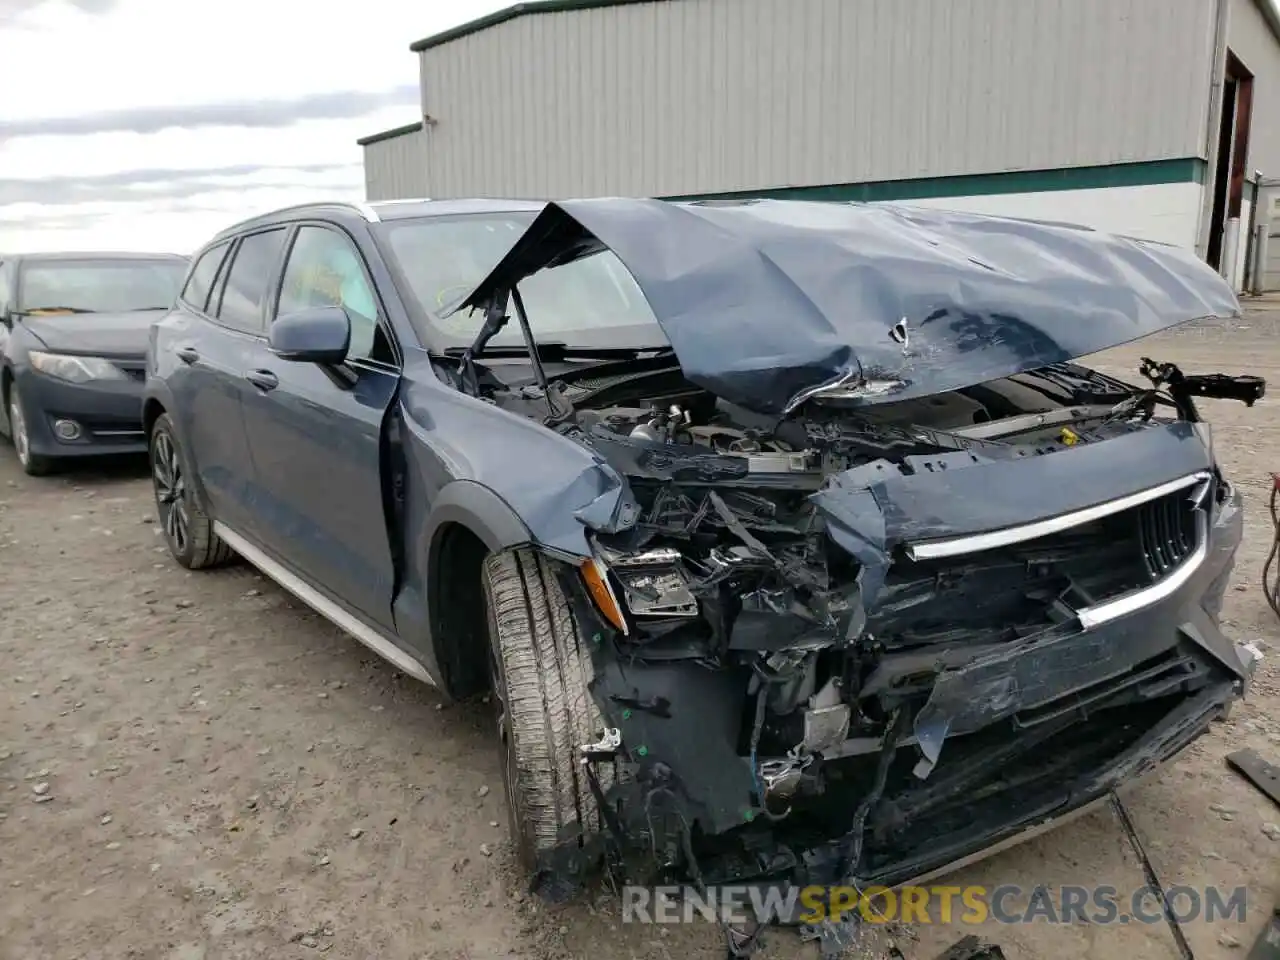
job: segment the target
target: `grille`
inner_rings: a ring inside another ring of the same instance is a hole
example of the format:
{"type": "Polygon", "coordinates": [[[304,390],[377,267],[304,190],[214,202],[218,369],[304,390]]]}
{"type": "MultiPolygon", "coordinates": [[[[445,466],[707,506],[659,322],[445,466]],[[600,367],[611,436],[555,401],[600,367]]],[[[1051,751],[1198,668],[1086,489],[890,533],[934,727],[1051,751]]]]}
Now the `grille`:
{"type": "Polygon", "coordinates": [[[1184,490],[1166,496],[1137,508],[1138,537],[1148,574],[1152,580],[1158,580],[1175,568],[1192,553],[1197,544],[1193,508],[1188,492],[1184,490]]]}
{"type": "Polygon", "coordinates": [[[104,437],[128,437],[144,435],[140,418],[134,421],[115,418],[83,417],[78,420],[89,436],[104,437]]]}
{"type": "Polygon", "coordinates": [[[1187,488],[1116,514],[1037,539],[965,555],[933,560],[897,559],[890,567],[870,629],[891,648],[947,642],[1011,640],[1062,618],[1062,600],[1072,609],[1099,604],[1156,582],[1174,571],[1197,547],[1196,507],[1187,488]]]}
{"type": "Polygon", "coordinates": [[[145,361],[139,360],[134,361],[113,361],[114,364],[133,381],[141,382],[145,380],[146,372],[145,361]]]}

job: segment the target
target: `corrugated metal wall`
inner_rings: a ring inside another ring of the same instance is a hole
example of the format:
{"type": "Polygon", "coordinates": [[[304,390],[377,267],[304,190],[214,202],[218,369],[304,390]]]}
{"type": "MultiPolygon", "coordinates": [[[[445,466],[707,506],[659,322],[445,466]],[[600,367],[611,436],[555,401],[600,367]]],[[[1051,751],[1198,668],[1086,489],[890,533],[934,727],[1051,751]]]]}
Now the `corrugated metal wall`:
{"type": "MultiPolygon", "coordinates": [[[[1212,5],[1204,0],[669,0],[655,3],[524,16],[420,54],[424,112],[439,121],[423,134],[431,169],[425,192],[433,196],[671,195],[1089,165],[1203,155],[1212,40],[1212,5]]],[[[393,190],[378,182],[374,193],[387,196],[393,190]]]]}
{"type": "Polygon", "coordinates": [[[422,129],[414,132],[375,141],[364,146],[364,169],[366,185],[366,198],[371,201],[414,197],[430,197],[426,133],[422,129]]]}

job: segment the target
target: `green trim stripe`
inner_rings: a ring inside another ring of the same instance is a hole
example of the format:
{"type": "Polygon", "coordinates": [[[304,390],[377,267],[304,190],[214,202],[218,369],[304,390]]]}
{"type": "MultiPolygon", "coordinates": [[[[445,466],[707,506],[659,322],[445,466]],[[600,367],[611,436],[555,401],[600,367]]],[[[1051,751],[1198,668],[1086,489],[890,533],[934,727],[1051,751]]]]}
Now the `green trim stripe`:
{"type": "Polygon", "coordinates": [[[526,15],[577,11],[641,3],[670,2],[670,0],[527,0],[428,37],[410,44],[410,51],[417,53],[439,46],[526,15]]]}
{"type": "Polygon", "coordinates": [[[359,139],[355,142],[360,146],[365,146],[421,131],[424,126],[422,120],[376,133],[359,139]]]}
{"type": "Polygon", "coordinates": [[[1038,170],[827,185],[773,187],[758,190],[674,196],[663,198],[672,200],[763,198],[866,202],[1041,192],[1138,186],[1185,182],[1204,183],[1206,164],[1202,158],[1180,158],[1144,162],[1038,170]]]}

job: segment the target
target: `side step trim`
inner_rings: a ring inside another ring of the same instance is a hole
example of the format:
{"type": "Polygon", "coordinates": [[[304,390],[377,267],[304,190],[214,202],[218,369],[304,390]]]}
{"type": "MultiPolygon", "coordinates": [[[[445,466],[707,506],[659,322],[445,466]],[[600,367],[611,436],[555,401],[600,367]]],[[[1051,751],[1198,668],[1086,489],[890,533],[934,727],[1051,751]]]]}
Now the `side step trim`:
{"type": "Polygon", "coordinates": [[[237,553],[260,571],[322,616],[403,672],[428,685],[435,686],[435,681],[422,664],[376,630],[346,611],[222,523],[215,521],[214,532],[237,553]]]}

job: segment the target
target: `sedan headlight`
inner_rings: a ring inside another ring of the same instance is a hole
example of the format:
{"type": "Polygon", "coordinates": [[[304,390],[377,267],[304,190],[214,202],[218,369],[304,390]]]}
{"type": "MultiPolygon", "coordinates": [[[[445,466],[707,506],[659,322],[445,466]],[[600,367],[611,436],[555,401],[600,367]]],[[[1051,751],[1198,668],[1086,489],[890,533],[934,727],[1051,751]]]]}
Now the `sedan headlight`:
{"type": "Polygon", "coordinates": [[[32,351],[28,353],[30,363],[33,369],[45,375],[73,383],[84,383],[97,380],[119,380],[126,379],[124,372],[110,361],[104,358],[58,354],[39,351],[32,351]]]}

